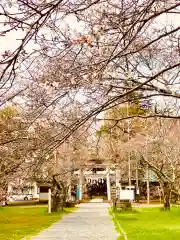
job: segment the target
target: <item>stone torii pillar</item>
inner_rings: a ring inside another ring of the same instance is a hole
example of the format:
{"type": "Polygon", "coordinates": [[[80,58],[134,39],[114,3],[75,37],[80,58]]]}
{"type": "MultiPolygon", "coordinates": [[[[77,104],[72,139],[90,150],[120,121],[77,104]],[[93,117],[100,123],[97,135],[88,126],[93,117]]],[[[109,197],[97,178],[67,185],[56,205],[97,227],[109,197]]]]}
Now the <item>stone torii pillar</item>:
{"type": "Polygon", "coordinates": [[[108,201],[111,201],[111,192],[110,177],[110,170],[108,166],[106,169],[106,177],[107,191],[107,197],[108,201]]]}
{"type": "Polygon", "coordinates": [[[116,169],[115,171],[116,179],[116,187],[120,188],[121,187],[120,183],[121,177],[121,170],[120,169],[116,169]]]}

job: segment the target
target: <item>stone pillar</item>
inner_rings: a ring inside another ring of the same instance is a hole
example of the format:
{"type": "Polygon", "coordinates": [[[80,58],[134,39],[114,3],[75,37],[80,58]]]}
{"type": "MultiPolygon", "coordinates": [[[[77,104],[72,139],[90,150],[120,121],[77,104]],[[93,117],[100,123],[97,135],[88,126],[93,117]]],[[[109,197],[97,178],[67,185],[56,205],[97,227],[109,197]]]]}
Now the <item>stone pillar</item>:
{"type": "Polygon", "coordinates": [[[110,179],[110,170],[108,167],[106,170],[107,174],[106,172],[106,177],[107,191],[107,195],[108,201],[111,201],[111,192],[110,179]]]}
{"type": "Polygon", "coordinates": [[[120,188],[121,172],[119,169],[116,169],[116,187],[119,187],[120,188]]]}
{"type": "Polygon", "coordinates": [[[12,193],[13,188],[11,183],[8,183],[8,188],[7,192],[10,193],[12,193]]]}
{"type": "Polygon", "coordinates": [[[48,193],[48,213],[51,213],[51,188],[49,188],[48,193]]]}
{"type": "Polygon", "coordinates": [[[116,199],[119,200],[120,191],[121,187],[121,182],[120,184],[121,178],[121,170],[119,169],[114,170],[116,171],[115,175],[116,173],[116,199]]]}
{"type": "Polygon", "coordinates": [[[38,199],[39,197],[38,191],[38,187],[36,182],[33,182],[32,186],[33,186],[32,194],[34,199],[38,199]]]}

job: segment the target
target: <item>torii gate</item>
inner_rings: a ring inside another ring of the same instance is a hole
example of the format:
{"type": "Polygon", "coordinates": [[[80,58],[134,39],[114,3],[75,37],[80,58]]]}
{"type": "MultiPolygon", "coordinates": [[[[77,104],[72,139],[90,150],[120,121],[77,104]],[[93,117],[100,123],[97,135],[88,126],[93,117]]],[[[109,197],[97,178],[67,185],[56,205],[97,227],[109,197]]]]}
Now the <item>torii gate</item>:
{"type": "Polygon", "coordinates": [[[92,175],[92,173],[85,172],[84,169],[91,168],[89,169],[98,168],[103,168],[107,170],[101,171],[100,170],[101,174],[98,178],[98,174],[96,172],[97,176],[96,179],[101,178],[106,178],[107,192],[107,197],[108,201],[111,201],[111,189],[110,174],[114,174],[116,181],[116,186],[120,185],[119,184],[120,178],[120,171],[115,164],[90,164],[86,165],[81,165],[78,171],[79,179],[79,194],[78,199],[81,201],[83,197],[83,185],[84,175],[88,177],[88,175],[92,175]],[[112,171],[111,168],[116,169],[112,171]],[[101,176],[104,175],[104,177],[101,176]]]}

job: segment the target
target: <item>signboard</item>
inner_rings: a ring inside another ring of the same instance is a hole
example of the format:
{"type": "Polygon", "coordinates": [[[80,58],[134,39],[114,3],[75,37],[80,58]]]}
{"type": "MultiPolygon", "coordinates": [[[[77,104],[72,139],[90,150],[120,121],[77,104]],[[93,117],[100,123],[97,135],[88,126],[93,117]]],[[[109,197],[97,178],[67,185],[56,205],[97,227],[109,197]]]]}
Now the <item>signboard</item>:
{"type": "Polygon", "coordinates": [[[135,199],[134,190],[119,190],[119,200],[127,200],[134,201],[135,199]]]}

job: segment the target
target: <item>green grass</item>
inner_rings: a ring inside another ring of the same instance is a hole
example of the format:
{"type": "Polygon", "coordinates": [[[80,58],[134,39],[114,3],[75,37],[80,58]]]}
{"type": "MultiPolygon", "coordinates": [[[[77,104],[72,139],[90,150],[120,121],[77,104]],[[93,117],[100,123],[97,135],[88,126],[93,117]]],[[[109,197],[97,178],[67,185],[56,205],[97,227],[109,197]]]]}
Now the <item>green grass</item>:
{"type": "Polygon", "coordinates": [[[62,216],[71,212],[76,209],[74,208],[67,208],[63,211],[60,211],[56,213],[48,214],[46,206],[36,206],[32,207],[28,206],[19,207],[21,206],[15,207],[0,207],[0,240],[19,240],[26,236],[30,236],[35,235],[43,229],[49,227],[50,225],[58,220],[60,220],[62,216]]]}
{"type": "MultiPolygon", "coordinates": [[[[126,232],[128,240],[176,240],[180,239],[180,208],[172,208],[171,211],[162,211],[158,208],[146,208],[142,209],[142,208],[131,213],[125,212],[124,213],[116,212],[114,213],[118,222],[119,222],[123,230],[126,232]]],[[[121,232],[120,231],[117,223],[115,220],[115,224],[117,231],[121,232]]],[[[117,239],[120,240],[124,240],[124,237],[122,235],[117,239]]]]}

